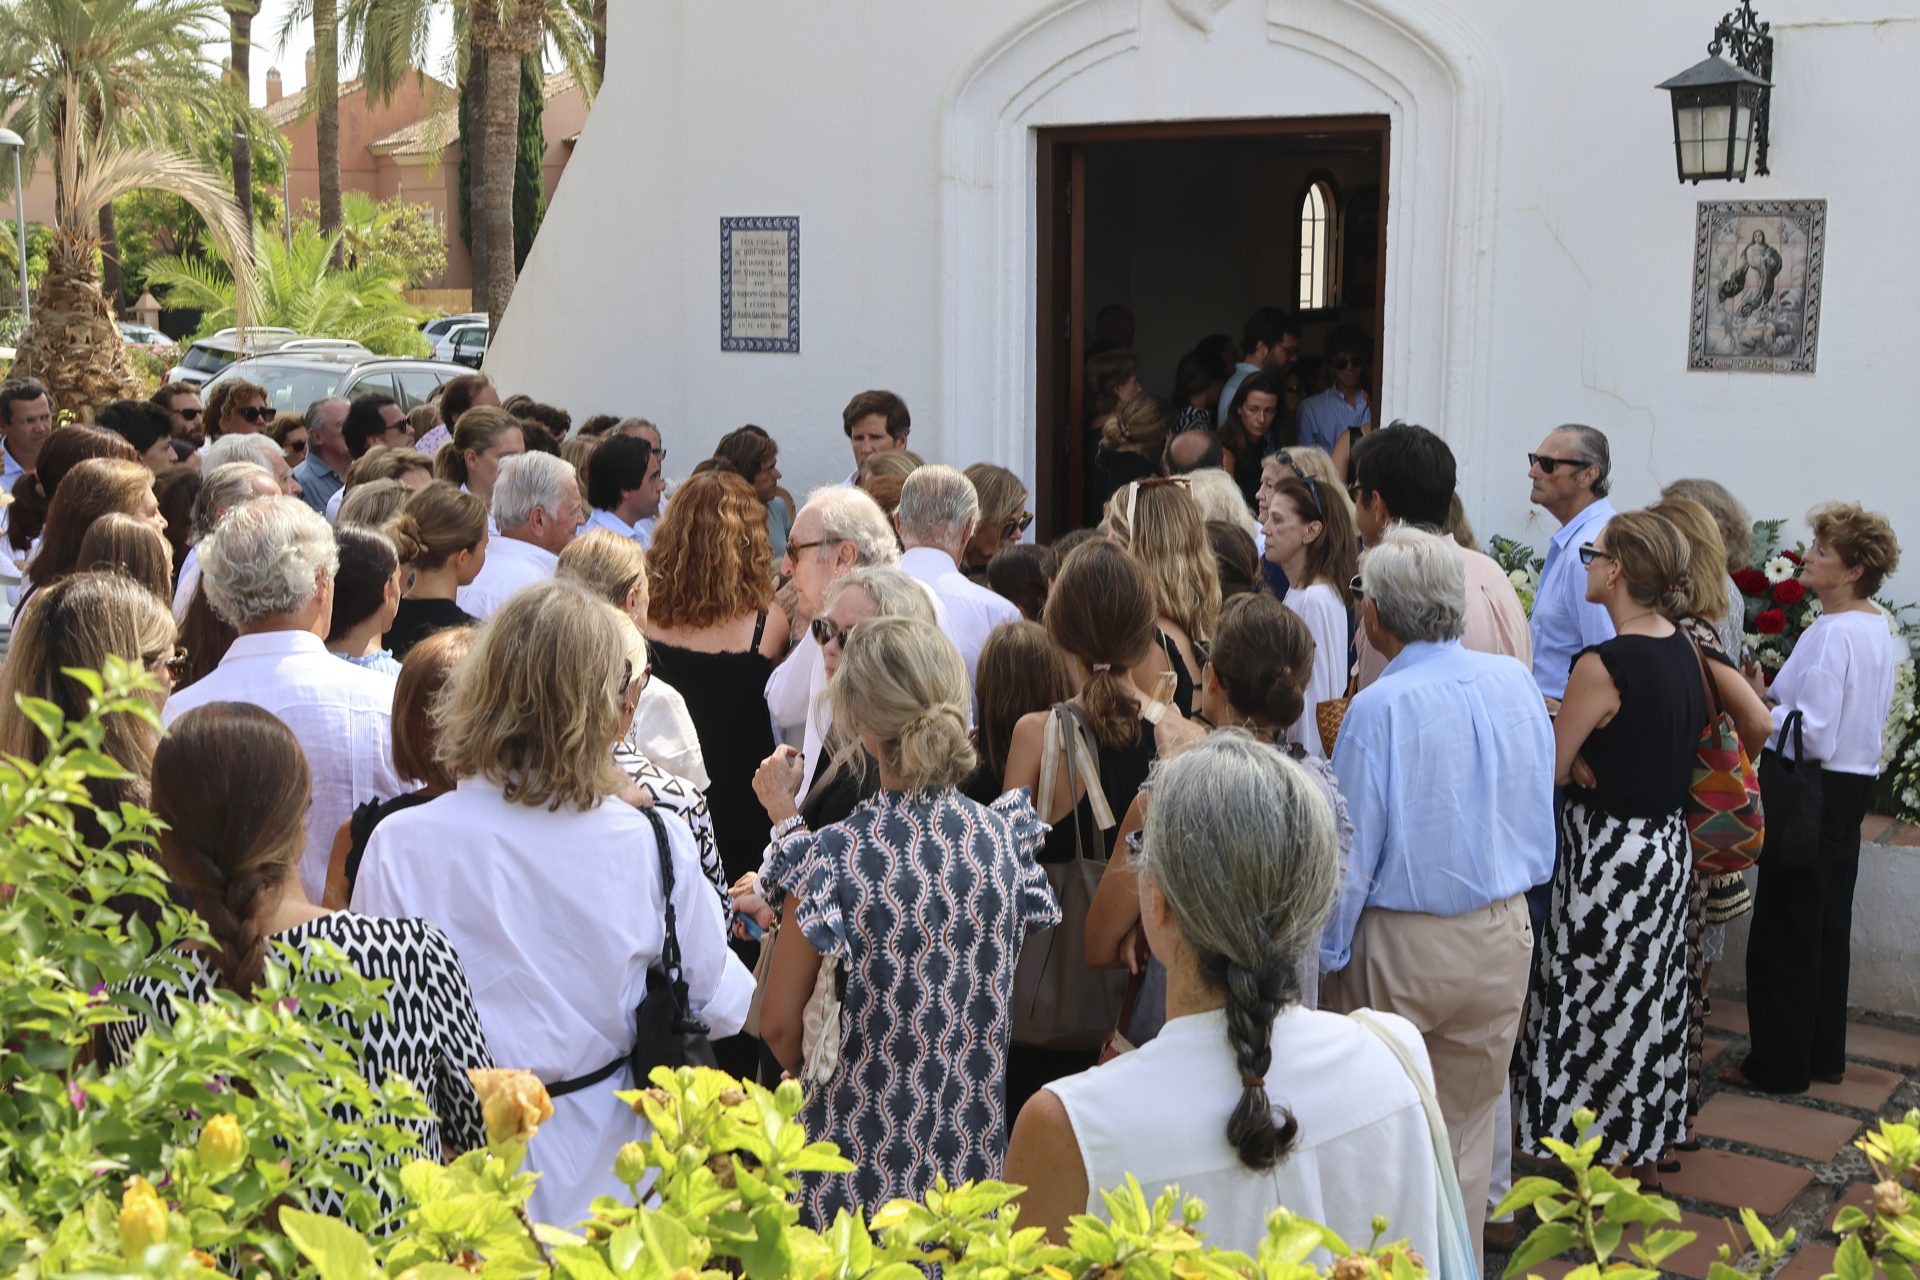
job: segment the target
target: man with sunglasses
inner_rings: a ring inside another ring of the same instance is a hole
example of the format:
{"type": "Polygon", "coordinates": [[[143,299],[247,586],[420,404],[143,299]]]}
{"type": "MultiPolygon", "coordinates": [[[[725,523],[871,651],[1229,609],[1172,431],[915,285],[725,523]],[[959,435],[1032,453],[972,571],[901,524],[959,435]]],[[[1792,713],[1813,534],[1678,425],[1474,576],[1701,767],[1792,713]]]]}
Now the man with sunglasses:
{"type": "Polygon", "coordinates": [[[1615,630],[1604,607],[1585,600],[1586,575],[1576,553],[1581,544],[1592,542],[1616,512],[1606,497],[1610,486],[1610,449],[1606,435],[1591,426],[1568,424],[1553,428],[1536,452],[1529,454],[1530,501],[1546,509],[1562,525],[1550,540],[1530,622],[1535,680],[1550,709],[1557,712],[1574,660],[1581,650],[1612,638],[1615,630]]]}
{"type": "Polygon", "coordinates": [[[1366,386],[1372,359],[1372,340],[1365,330],[1353,325],[1341,325],[1329,334],[1324,347],[1332,381],[1326,389],[1302,401],[1297,412],[1298,444],[1321,447],[1331,453],[1342,434],[1351,429],[1363,429],[1373,424],[1373,409],[1366,386]]]}
{"type": "Polygon", "coordinates": [[[170,414],[173,437],[198,448],[205,444],[204,409],[198,389],[191,384],[177,382],[164,385],[153,393],[150,401],[170,414]]]}

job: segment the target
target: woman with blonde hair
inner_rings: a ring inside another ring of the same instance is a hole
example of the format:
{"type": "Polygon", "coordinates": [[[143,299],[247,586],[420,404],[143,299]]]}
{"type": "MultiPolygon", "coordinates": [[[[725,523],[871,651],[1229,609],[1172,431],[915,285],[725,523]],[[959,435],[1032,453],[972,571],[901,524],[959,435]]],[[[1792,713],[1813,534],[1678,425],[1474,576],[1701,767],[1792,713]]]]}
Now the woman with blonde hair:
{"type": "Polygon", "coordinates": [[[969,465],[963,472],[975,488],[981,510],[975,534],[964,550],[960,567],[962,572],[978,577],[999,551],[1017,543],[1030,526],[1033,518],[1027,507],[1030,495],[1025,483],[1013,472],[995,464],[982,462],[969,465]]]}
{"type": "Polygon", "coordinates": [[[1647,511],[1616,514],[1594,542],[1580,547],[1588,601],[1605,606],[1617,634],[1577,655],[1555,726],[1557,783],[1569,786],[1546,926],[1536,949],[1521,1055],[1523,1069],[1516,1110],[1520,1149],[1541,1152],[1543,1138],[1571,1138],[1574,1111],[1592,1108],[1603,1161],[1651,1167],[1684,1139],[1688,1111],[1686,1047],[1688,1011],[1687,904],[1694,882],[1684,811],[1708,708],[1700,656],[1670,619],[1687,600],[1690,548],[1672,523],[1647,511]]]}
{"type": "MultiPolygon", "coordinates": [[[[434,476],[478,497],[490,509],[493,489],[502,462],[507,458],[525,452],[526,446],[522,423],[497,405],[479,405],[464,411],[457,423],[448,424],[453,434],[434,456],[434,476]]],[[[489,532],[494,532],[489,518],[489,532]]]]}
{"type": "Polygon", "coordinates": [[[473,582],[485,563],[490,521],[483,501],[445,481],[435,481],[412,495],[398,517],[387,526],[400,560],[414,576],[381,643],[401,662],[413,645],[436,630],[475,623],[476,619],[456,604],[457,590],[473,582]]]}
{"type": "Polygon", "coordinates": [[[882,450],[869,456],[861,465],[858,471],[858,478],[890,477],[902,480],[925,463],[919,454],[903,448],[882,450]]]}
{"type": "Polygon", "coordinates": [[[121,573],[146,586],[165,602],[171,598],[172,552],[168,539],[155,532],[150,522],[118,511],[105,514],[88,529],[80,546],[76,568],[78,572],[101,571],[121,573]]]}
{"type": "Polygon", "coordinates": [[[1106,511],[1108,535],[1138,559],[1152,584],[1157,612],[1158,642],[1177,683],[1173,701],[1183,715],[1190,714],[1200,667],[1199,655],[1209,643],[1223,603],[1217,568],[1200,510],[1182,481],[1138,481],[1115,494],[1106,511]]]}
{"type": "Polygon", "coordinates": [[[1315,643],[1315,669],[1306,691],[1307,709],[1291,730],[1291,738],[1317,757],[1327,754],[1317,727],[1317,705],[1343,696],[1351,683],[1354,596],[1351,585],[1358,572],[1355,526],[1344,494],[1313,477],[1299,478],[1288,476],[1275,485],[1264,515],[1265,559],[1284,570],[1289,588],[1282,602],[1306,623],[1315,643]]]}
{"type": "Polygon", "coordinates": [[[809,1090],[803,1120],[810,1134],[838,1145],[855,1166],[849,1174],[803,1175],[803,1218],[816,1227],[826,1227],[840,1209],[875,1211],[894,1197],[920,1197],[941,1178],[953,1183],[998,1177],[1006,1133],[1005,1077],[1012,1030],[1014,973],[1025,936],[1059,921],[1058,906],[1034,857],[1045,831],[1022,794],[982,807],[956,790],[976,761],[966,728],[970,695],[965,667],[952,643],[929,623],[905,618],[873,618],[853,628],[831,688],[835,725],[850,735],[842,757],[864,749],[876,760],[881,790],[845,820],[820,830],[784,832],[764,874],[784,914],[763,996],[762,1029],[771,1051],[809,1090]],[[825,969],[831,975],[841,1008],[810,1054],[803,1046],[802,1016],[825,969]],[[950,1009],[952,1016],[901,1019],[900,1009],[950,1009]],[[942,921],[967,921],[966,929],[941,928],[942,921]]]}
{"type": "Polygon", "coordinates": [[[1103,422],[1096,451],[1090,462],[1085,498],[1085,521],[1091,523],[1097,521],[1113,496],[1131,484],[1157,474],[1174,419],[1173,409],[1165,400],[1145,393],[1132,397],[1103,422]]]}
{"type": "Polygon", "coordinates": [[[23,606],[34,593],[60,581],[79,567],[82,544],[90,528],[107,514],[116,512],[139,520],[164,539],[165,525],[153,487],[153,473],[138,462],[105,458],[85,460],[66,474],[50,504],[40,548],[27,567],[32,580],[19,601],[23,606]]]}
{"type": "Polygon", "coordinates": [[[354,907],[374,915],[427,919],[445,929],[472,980],[482,1024],[497,1059],[531,1070],[549,1084],[555,1112],[528,1153],[528,1169],[541,1175],[528,1209],[537,1221],[574,1222],[588,1215],[594,1196],[623,1194],[613,1169],[621,1145],[645,1137],[646,1123],[612,1094],[640,1086],[627,1069],[637,1008],[648,993],[648,971],[666,962],[665,923],[675,926],[680,966],[692,1013],[720,1037],[739,1029],[751,997],[752,979],[726,948],[724,917],[685,829],[618,798],[626,782],[612,758],[648,673],[631,665],[620,612],[573,583],[545,581],[521,589],[493,615],[435,703],[436,758],[458,785],[433,801],[387,817],[372,833],[354,891],[354,907]]]}
{"type": "Polygon", "coordinates": [[[753,775],[775,746],[763,691],[774,666],[785,653],[789,632],[787,618],[773,602],[773,567],[765,503],[739,474],[711,471],[692,476],[679,487],[657,525],[648,561],[649,609],[646,633],[655,672],[685,696],[709,777],[707,792],[722,857],[730,881],[758,867],[769,820],[752,787],[753,775]]]}
{"type": "Polygon", "coordinates": [[[1737,666],[1741,660],[1745,616],[1742,598],[1725,567],[1727,556],[1719,525],[1706,507],[1689,497],[1666,493],[1645,509],[1669,520],[1681,533],[1691,548],[1688,597],[1676,622],[1681,622],[1696,641],[1717,651],[1723,659],[1737,666]]]}

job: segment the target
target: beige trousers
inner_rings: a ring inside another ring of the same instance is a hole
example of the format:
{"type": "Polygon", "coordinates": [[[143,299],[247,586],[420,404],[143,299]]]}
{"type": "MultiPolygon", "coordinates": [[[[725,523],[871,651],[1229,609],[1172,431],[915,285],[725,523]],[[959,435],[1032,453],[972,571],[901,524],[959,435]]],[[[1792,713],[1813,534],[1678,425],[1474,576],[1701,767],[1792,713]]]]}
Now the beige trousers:
{"type": "Polygon", "coordinates": [[[1532,930],[1523,894],[1465,915],[1446,917],[1368,908],[1359,918],[1347,967],[1322,979],[1322,1007],[1339,1013],[1365,1007],[1401,1015],[1422,1032],[1433,1070],[1438,1100],[1446,1121],[1469,1228],[1478,1254],[1486,1215],[1496,1101],[1507,1085],[1509,1060],[1521,1024],[1530,969],[1532,930]]]}

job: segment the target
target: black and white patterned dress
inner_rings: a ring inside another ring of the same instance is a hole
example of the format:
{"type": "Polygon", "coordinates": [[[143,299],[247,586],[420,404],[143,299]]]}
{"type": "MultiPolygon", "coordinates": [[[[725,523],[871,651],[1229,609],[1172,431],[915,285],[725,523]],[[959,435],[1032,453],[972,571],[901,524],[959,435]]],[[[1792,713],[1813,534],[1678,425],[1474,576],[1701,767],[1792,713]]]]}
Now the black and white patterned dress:
{"type": "Polygon", "coordinates": [[[802,1197],[803,1219],[824,1227],[840,1208],[875,1210],[895,1197],[920,1197],[943,1175],[950,1183],[999,1177],[1006,1143],[1005,1076],[1012,1029],[1013,983],[1020,946],[1030,932],[1059,923],[1061,911],[1035,855],[1047,831],[1022,790],[984,807],[947,788],[879,792],[839,824],[786,837],[775,849],[762,877],[795,895],[789,918],[827,962],[847,965],[840,1056],[832,1080],[812,1090],[801,1118],[813,1139],[834,1141],[856,1168],[852,1174],[809,1177],[802,1197]]]}
{"type": "Polygon", "coordinates": [[[1543,1136],[1572,1140],[1574,1111],[1591,1107],[1606,1164],[1656,1161],[1684,1137],[1688,1111],[1689,899],[1696,888],[1683,810],[1707,704],[1693,647],[1677,633],[1668,637],[1622,636],[1595,647],[1621,696],[1621,708],[1612,721],[1592,733],[1582,750],[1597,779],[1594,790],[1571,789],[1560,819],[1561,844],[1544,933],[1536,950],[1522,1049],[1518,1120],[1521,1148],[1539,1153],[1543,1136]]]}
{"type": "MultiPolygon", "coordinates": [[[[340,910],[270,936],[272,942],[287,944],[305,956],[316,940],[336,947],[363,977],[390,981],[384,995],[391,1013],[356,1028],[363,1046],[362,1074],[374,1086],[395,1074],[411,1082],[439,1118],[436,1122],[400,1122],[420,1135],[424,1157],[435,1160],[486,1144],[480,1104],[465,1071],[493,1066],[465,973],[450,940],[437,926],[420,919],[383,919],[340,910]]],[[[170,1021],[175,998],[201,1002],[219,985],[217,976],[201,953],[187,952],[184,990],[161,979],[139,979],[127,989],[148,1002],[160,1018],[170,1021]]],[[[147,1028],[143,1018],[106,1027],[109,1056],[118,1061],[147,1028]]],[[[324,1191],[313,1197],[316,1212],[338,1213],[341,1203],[336,1193],[324,1191]]]]}
{"type": "Polygon", "coordinates": [[[694,839],[702,869],[719,894],[723,907],[731,909],[730,886],[721,860],[705,792],[688,780],[664,770],[623,740],[613,748],[614,762],[632,781],[646,790],[662,811],[674,813],[685,822],[694,839]]]}

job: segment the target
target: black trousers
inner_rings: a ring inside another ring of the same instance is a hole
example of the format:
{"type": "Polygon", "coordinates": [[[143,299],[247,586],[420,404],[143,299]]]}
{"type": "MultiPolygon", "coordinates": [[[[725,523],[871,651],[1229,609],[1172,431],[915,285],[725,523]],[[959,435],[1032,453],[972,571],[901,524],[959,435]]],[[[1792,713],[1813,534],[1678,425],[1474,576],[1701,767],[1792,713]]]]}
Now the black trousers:
{"type": "Polygon", "coordinates": [[[1818,849],[1809,867],[1786,870],[1762,858],[1746,960],[1751,1050],[1740,1070],[1760,1089],[1775,1092],[1803,1092],[1815,1077],[1835,1077],[1845,1070],[1847,1002],[1853,903],[1860,854],[1860,830],[1876,780],[1868,776],[1822,771],[1824,805],[1818,849]]]}

